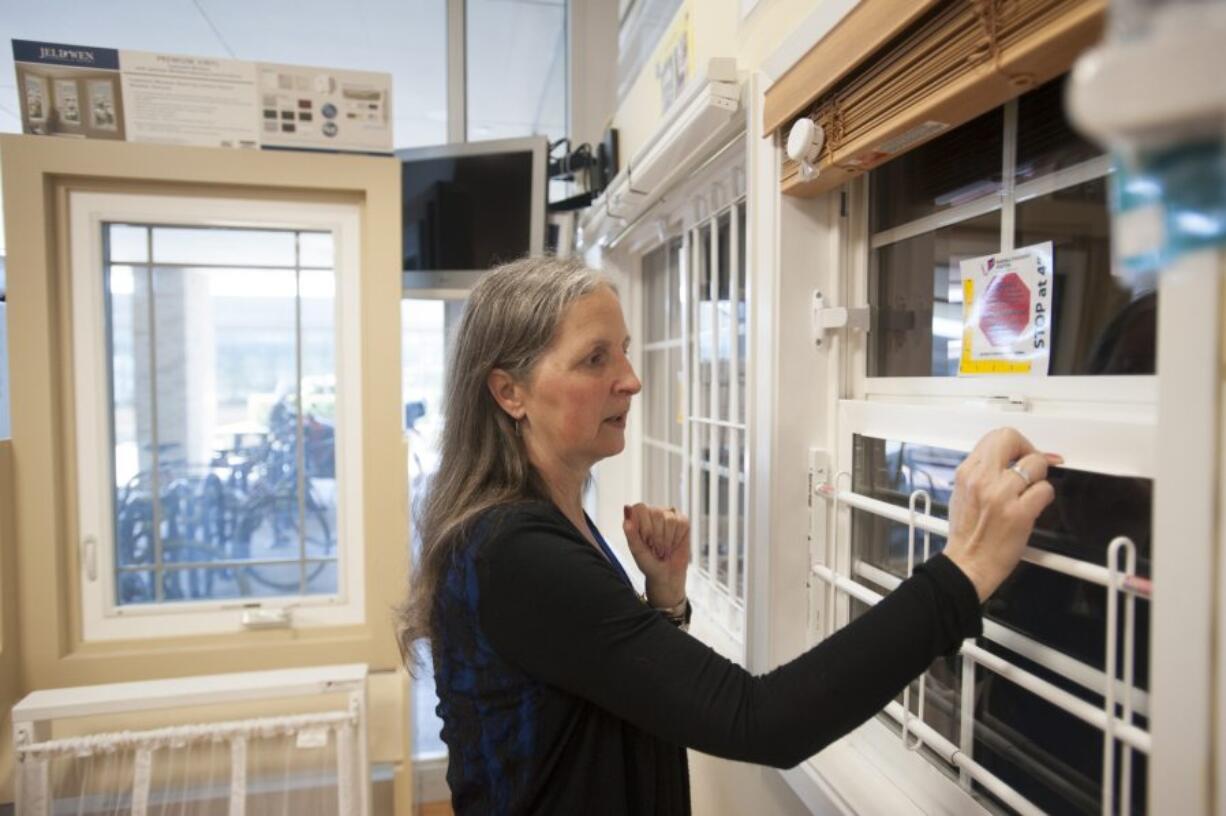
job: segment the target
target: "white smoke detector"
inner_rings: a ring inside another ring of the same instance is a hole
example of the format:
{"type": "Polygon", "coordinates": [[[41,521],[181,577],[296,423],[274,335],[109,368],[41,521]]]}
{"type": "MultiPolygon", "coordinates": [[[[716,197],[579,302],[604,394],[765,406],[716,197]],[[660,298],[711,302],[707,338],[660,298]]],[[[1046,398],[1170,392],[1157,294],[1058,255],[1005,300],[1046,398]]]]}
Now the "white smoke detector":
{"type": "Polygon", "coordinates": [[[802,177],[807,180],[815,178],[819,171],[813,164],[817,159],[824,144],[825,136],[823,128],[807,116],[797,120],[790,129],[785,152],[792,160],[799,163],[802,177]]]}

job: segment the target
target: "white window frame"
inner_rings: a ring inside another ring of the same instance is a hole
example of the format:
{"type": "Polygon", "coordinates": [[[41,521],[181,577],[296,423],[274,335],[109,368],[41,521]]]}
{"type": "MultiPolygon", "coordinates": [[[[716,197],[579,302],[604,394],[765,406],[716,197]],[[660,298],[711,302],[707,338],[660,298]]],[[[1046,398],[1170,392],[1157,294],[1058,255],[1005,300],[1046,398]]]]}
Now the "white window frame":
{"type": "MultiPolygon", "coordinates": [[[[846,400],[830,395],[836,418],[830,452],[816,451],[813,460],[825,496],[850,488],[848,477],[837,475],[851,470],[854,433],[968,451],[984,432],[1003,425],[1016,427],[1043,448],[1063,454],[1069,468],[1152,479],[1171,478],[1161,464],[1157,422],[1158,376],[940,377],[867,377],[868,340],[864,334],[844,333],[831,351],[846,400]]],[[[1001,209],[1001,252],[1013,249],[1014,204],[1110,173],[1109,162],[1101,157],[1013,186],[1017,101],[1005,106],[1004,187],[1000,197],[980,199],[871,236],[868,232],[868,179],[854,180],[845,190],[850,217],[835,222],[842,258],[833,291],[846,293],[849,305],[868,306],[870,253],[883,243],[946,226],[986,212],[1001,209]]],[[[951,780],[918,752],[904,748],[897,733],[875,717],[831,749],[809,760],[807,767],[837,788],[845,784],[852,799],[867,770],[886,776],[922,811],[989,812],[969,794],[968,771],[951,780]],[[848,756],[856,756],[864,768],[852,776],[847,773],[848,756]]],[[[844,501],[834,506],[820,495],[814,497],[810,558],[815,577],[810,593],[810,645],[821,640],[831,593],[827,546],[834,535],[834,573],[848,574],[851,555],[850,510],[844,501]]],[[[1008,648],[1022,648],[1074,682],[1106,685],[1103,673],[1036,643],[1015,642],[1008,648]]],[[[846,591],[834,590],[834,628],[847,623],[850,605],[846,591]]],[[[1151,672],[1151,693],[1132,696],[1152,717],[1164,701],[1155,697],[1151,672]]],[[[1159,633],[1151,609],[1150,660],[1157,660],[1159,633]]],[[[987,621],[984,634],[995,640],[1009,635],[987,621]]],[[[1155,496],[1154,556],[1159,550],[1157,492],[1155,496]]],[[[1181,328],[1160,322],[1159,331],[1168,336],[1181,328]]]]}
{"type": "Polygon", "coordinates": [[[360,311],[361,215],[359,205],[222,198],[73,192],[69,197],[72,292],[79,562],[81,567],[78,581],[83,639],[87,642],[155,638],[172,631],[176,637],[244,631],[243,616],[253,609],[285,610],[294,629],[365,624],[363,479],[360,426],[362,416],[360,311]],[[334,238],[336,287],[336,435],[338,562],[338,592],[333,595],[293,596],[118,606],[115,602],[114,571],[113,467],[112,462],[105,301],[102,247],[103,225],[109,221],[159,225],[329,231],[334,238]]]}

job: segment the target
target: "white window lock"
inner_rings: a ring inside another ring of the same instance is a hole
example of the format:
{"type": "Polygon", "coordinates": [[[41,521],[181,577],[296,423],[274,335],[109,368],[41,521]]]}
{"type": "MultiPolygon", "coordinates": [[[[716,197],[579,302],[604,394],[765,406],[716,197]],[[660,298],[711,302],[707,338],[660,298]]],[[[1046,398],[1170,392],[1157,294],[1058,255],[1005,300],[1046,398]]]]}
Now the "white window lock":
{"type": "Polygon", "coordinates": [[[869,307],[842,307],[828,306],[821,291],[817,289],[813,295],[811,314],[811,336],[815,345],[819,348],[823,346],[826,331],[843,328],[867,332],[870,326],[870,314],[869,307]]]}

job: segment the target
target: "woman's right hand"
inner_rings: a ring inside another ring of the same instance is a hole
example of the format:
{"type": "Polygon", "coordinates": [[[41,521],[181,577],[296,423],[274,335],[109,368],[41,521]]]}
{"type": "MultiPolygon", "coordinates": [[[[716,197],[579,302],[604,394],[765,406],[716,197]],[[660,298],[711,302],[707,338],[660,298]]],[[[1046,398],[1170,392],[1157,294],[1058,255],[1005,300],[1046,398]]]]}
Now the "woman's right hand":
{"type": "Polygon", "coordinates": [[[1046,478],[1049,464],[1061,464],[1064,460],[1058,455],[1041,453],[1019,432],[1010,428],[1000,428],[985,435],[957,469],[950,509],[950,532],[944,554],[962,569],[975,586],[980,602],[984,602],[1014,569],[1026,546],[1037,517],[1054,498],[1054,490],[1046,478]]]}

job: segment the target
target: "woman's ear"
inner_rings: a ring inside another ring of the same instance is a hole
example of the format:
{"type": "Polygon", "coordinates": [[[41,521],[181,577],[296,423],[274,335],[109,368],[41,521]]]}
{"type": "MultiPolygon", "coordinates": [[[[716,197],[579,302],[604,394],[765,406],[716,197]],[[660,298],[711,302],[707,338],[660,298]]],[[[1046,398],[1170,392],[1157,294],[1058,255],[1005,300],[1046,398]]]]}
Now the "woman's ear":
{"type": "Polygon", "coordinates": [[[498,404],[512,419],[517,421],[523,418],[524,412],[521,389],[508,372],[498,368],[493,368],[487,378],[487,386],[492,396],[498,404]]]}

